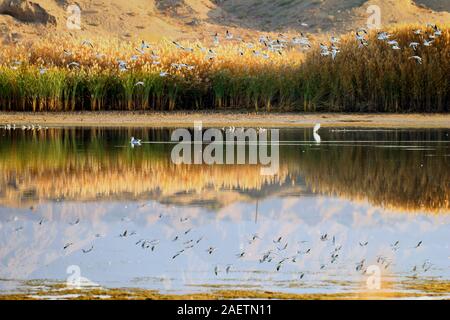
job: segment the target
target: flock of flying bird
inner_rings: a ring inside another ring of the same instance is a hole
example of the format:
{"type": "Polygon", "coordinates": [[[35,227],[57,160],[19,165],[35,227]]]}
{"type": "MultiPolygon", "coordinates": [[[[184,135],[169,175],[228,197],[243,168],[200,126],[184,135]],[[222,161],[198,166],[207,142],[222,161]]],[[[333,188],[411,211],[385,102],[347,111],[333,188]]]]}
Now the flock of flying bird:
{"type": "MultiPolygon", "coordinates": [[[[418,48],[422,45],[425,47],[431,47],[436,39],[442,35],[442,30],[435,24],[429,23],[425,26],[433,32],[425,31],[418,29],[412,30],[413,34],[417,36],[417,40],[409,43],[408,47],[417,52],[418,48]]],[[[394,39],[392,35],[384,31],[377,32],[377,40],[384,42],[391,47],[392,50],[402,50],[398,40],[394,39]]],[[[334,59],[339,51],[335,44],[340,40],[332,37],[331,42],[331,49],[329,50],[327,46],[321,44],[321,55],[326,56],[331,55],[334,59]]],[[[355,33],[356,39],[360,48],[368,47],[369,43],[366,38],[368,32],[365,28],[360,28],[355,33]]],[[[418,64],[422,64],[423,58],[415,54],[409,57],[409,59],[414,59],[418,64]]]]}
{"type": "MultiPolygon", "coordinates": [[[[273,268],[278,272],[289,263],[294,264],[302,259],[306,259],[315,249],[317,245],[313,240],[301,241],[296,242],[294,255],[288,248],[294,246],[283,237],[284,236],[279,236],[271,240],[271,248],[263,252],[257,260],[261,264],[272,264],[273,268]]],[[[164,240],[139,238],[137,232],[126,229],[116,236],[122,239],[130,239],[134,237],[134,245],[144,250],[150,250],[150,252],[156,252],[160,244],[164,241],[178,245],[180,248],[171,255],[171,261],[175,260],[197,247],[200,247],[206,241],[206,237],[200,234],[195,235],[195,228],[186,226],[185,230],[171,236],[164,240]]],[[[331,235],[323,232],[317,240],[320,243],[325,243],[330,251],[328,260],[320,264],[320,270],[324,270],[331,265],[335,265],[342,256],[343,245],[338,243],[337,235],[331,235]]],[[[422,263],[414,265],[410,272],[410,274],[413,278],[428,271],[433,265],[428,259],[422,263]]],[[[393,263],[393,259],[383,255],[379,255],[375,257],[376,264],[381,268],[388,269],[393,263]]],[[[354,262],[354,270],[359,273],[365,274],[369,265],[367,259],[354,262]]],[[[233,262],[225,265],[215,265],[213,271],[216,276],[224,270],[228,275],[234,268],[233,262]]],[[[215,255],[220,249],[214,246],[205,244],[202,250],[207,257],[215,255]]],[[[258,241],[264,240],[259,234],[252,234],[246,241],[247,246],[251,246],[258,241]]],[[[235,253],[236,260],[241,260],[247,257],[250,250],[247,248],[235,253]]],[[[401,248],[400,241],[396,241],[390,245],[391,254],[394,254],[401,248]]],[[[81,249],[83,254],[88,254],[94,251],[94,243],[87,248],[81,249]]],[[[369,241],[363,240],[354,245],[364,248],[369,246],[369,241]]],[[[422,247],[424,242],[420,241],[412,246],[405,247],[413,250],[422,247]]],[[[69,223],[70,227],[75,227],[81,223],[80,217],[69,223]]],[[[67,242],[62,248],[63,252],[67,250],[75,244],[72,242],[67,242]]],[[[177,218],[181,224],[188,222],[191,217],[181,217],[177,218]]],[[[49,221],[43,218],[37,223],[40,227],[44,226],[49,221]]],[[[159,214],[159,221],[172,218],[167,215],[159,214]]],[[[299,279],[303,279],[306,273],[304,272],[298,272],[299,279]]],[[[15,229],[15,233],[24,230],[23,226],[15,229]]],[[[121,222],[130,222],[130,218],[122,218],[121,222]]],[[[94,238],[103,238],[102,234],[96,234],[94,238]]],[[[6,222],[18,222],[17,216],[15,219],[6,222]]],[[[137,206],[142,208],[145,204],[137,206]]]]}
{"type": "MultiPolygon", "coordinates": [[[[272,39],[268,36],[260,36],[258,40],[260,49],[252,42],[247,42],[240,37],[236,37],[227,29],[224,38],[227,41],[236,41],[252,51],[252,55],[266,59],[270,59],[270,53],[275,53],[279,55],[283,55],[283,50],[291,46],[295,47],[299,47],[303,50],[307,50],[312,48],[311,40],[306,35],[302,33],[298,36],[291,39],[280,33],[276,39],[272,39]]],[[[437,25],[428,23],[427,29],[431,28],[432,32],[426,30],[416,29],[412,31],[419,39],[408,44],[415,54],[408,58],[415,60],[418,64],[422,64],[423,58],[416,53],[420,46],[428,47],[432,46],[436,38],[442,35],[442,31],[437,25]]],[[[340,38],[332,36],[330,39],[330,46],[323,43],[319,43],[320,55],[324,57],[330,56],[334,61],[340,52],[339,46],[340,38]]],[[[207,48],[197,44],[197,48],[189,47],[184,46],[178,42],[172,40],[172,44],[178,49],[185,52],[193,52],[197,49],[204,53],[207,60],[214,60],[218,55],[213,48],[207,48]]],[[[399,42],[394,39],[392,35],[384,31],[377,32],[377,39],[387,43],[394,50],[401,50],[399,42]]],[[[361,49],[370,45],[366,38],[368,34],[367,30],[363,28],[359,28],[355,33],[356,40],[361,49]]],[[[193,70],[196,66],[183,63],[172,63],[170,67],[174,70],[193,70]]],[[[140,47],[135,50],[141,55],[146,55],[145,50],[153,46],[142,40],[140,47]]],[[[160,56],[152,49],[150,55],[153,65],[161,65],[160,56]]],[[[125,72],[129,69],[126,61],[122,60],[118,60],[118,67],[121,72],[125,72]]],[[[215,47],[220,46],[220,35],[215,33],[212,41],[215,47]]],[[[166,77],[170,75],[170,71],[160,71],[160,77],[166,77]]],[[[246,53],[240,46],[237,53],[243,57],[246,53]]],[[[139,55],[133,55],[130,60],[135,61],[139,60],[139,55]]],[[[134,86],[143,86],[146,84],[142,81],[138,81],[134,86]]],[[[84,40],[83,44],[88,44],[93,47],[92,43],[84,40]]],[[[67,66],[75,65],[79,67],[78,63],[73,62],[67,66]]]]}
{"type": "MultiPolygon", "coordinates": [[[[312,43],[308,36],[301,32],[299,36],[291,38],[281,33],[274,39],[265,35],[260,36],[257,43],[245,41],[242,37],[234,36],[228,29],[223,37],[225,41],[234,41],[242,45],[238,49],[238,53],[241,57],[247,53],[242,49],[245,47],[250,50],[254,56],[270,59],[270,53],[275,53],[279,55],[283,55],[283,50],[290,47],[298,47],[303,50],[308,50],[312,48],[312,43]]],[[[432,46],[437,37],[442,36],[442,30],[435,24],[428,23],[425,30],[419,29],[411,30],[417,36],[417,40],[409,43],[408,47],[415,53],[420,46],[428,47],[432,46]]],[[[183,45],[176,41],[171,42],[178,49],[184,52],[194,52],[196,49],[205,54],[206,60],[213,60],[219,56],[213,48],[220,45],[221,41],[221,35],[214,33],[212,41],[214,47],[208,48],[198,44],[194,47],[188,47],[183,45]]],[[[150,44],[143,40],[139,47],[135,48],[136,54],[130,57],[131,62],[139,60],[141,56],[145,56],[148,53],[153,65],[161,65],[160,57],[155,48],[150,44]]],[[[340,52],[339,44],[340,38],[332,36],[329,45],[323,43],[319,43],[320,55],[324,57],[331,57],[334,61],[340,52]]],[[[398,40],[394,39],[392,34],[384,31],[377,32],[377,39],[384,42],[394,50],[402,50],[398,40]]],[[[180,62],[171,64],[169,70],[159,72],[160,77],[165,77],[169,76],[171,71],[180,70],[191,70],[195,69],[195,65],[180,62]]],[[[360,28],[355,31],[355,37],[360,49],[369,46],[369,42],[367,38],[369,32],[364,28],[360,28]]],[[[121,59],[116,59],[119,72],[125,72],[130,69],[129,62],[121,59]]],[[[80,63],[75,60],[66,65],[69,69],[82,67],[80,63]]],[[[408,58],[415,60],[418,64],[422,64],[423,58],[416,54],[414,54],[408,58]]],[[[94,50],[94,44],[89,40],[82,40],[81,45],[90,47],[94,50]]],[[[16,69],[23,63],[20,61],[14,61],[11,66],[12,69],[16,69]]],[[[64,55],[67,59],[73,56],[73,52],[64,49],[64,55]]],[[[95,58],[100,60],[104,58],[106,54],[96,53],[95,58]]],[[[40,74],[47,73],[47,68],[40,66],[40,74]]],[[[142,81],[138,81],[134,86],[143,86],[146,84],[142,81]]]]}
{"type": "MultiPolygon", "coordinates": [[[[175,251],[171,256],[171,260],[175,260],[190,250],[200,246],[206,241],[206,237],[199,235],[194,236],[194,228],[187,226],[185,230],[164,240],[139,238],[137,232],[126,229],[117,236],[122,239],[127,239],[135,237],[134,245],[139,247],[143,250],[157,251],[159,245],[164,241],[180,245],[179,250],[175,251]]],[[[313,241],[298,241],[294,254],[288,254],[288,247],[293,246],[280,235],[277,239],[272,239],[272,248],[261,253],[257,261],[261,264],[265,263],[273,265],[275,271],[279,271],[289,263],[295,264],[300,259],[305,258],[312,253],[315,248],[313,241]]],[[[320,235],[319,242],[327,244],[330,248],[329,258],[327,262],[320,264],[320,270],[324,270],[330,265],[336,264],[340,257],[343,246],[338,243],[337,236],[325,233],[320,235]]],[[[414,265],[411,271],[412,277],[417,277],[420,272],[426,273],[432,266],[431,261],[427,260],[422,264],[414,265]]],[[[392,259],[382,255],[375,256],[377,265],[387,270],[393,263],[392,259]]],[[[354,263],[354,271],[365,274],[369,265],[367,259],[363,259],[354,263]]],[[[213,271],[216,276],[223,271],[230,273],[234,267],[233,262],[222,266],[215,265],[213,271]]],[[[205,245],[203,249],[206,256],[213,256],[220,250],[217,246],[205,245]]],[[[247,245],[251,247],[255,242],[264,240],[257,234],[252,234],[247,241],[247,245]]],[[[242,260],[248,256],[248,250],[242,250],[235,254],[236,260],[242,260]]],[[[390,248],[393,254],[400,249],[400,240],[390,244],[390,248]]],[[[88,254],[94,251],[94,243],[89,247],[81,250],[83,254],[88,254]]],[[[422,240],[416,244],[408,248],[410,249],[419,249],[423,244],[422,240]]],[[[356,246],[363,247],[368,247],[369,241],[360,241],[356,246]]],[[[75,244],[72,242],[68,242],[61,248],[65,251],[75,244]]],[[[78,218],[68,224],[73,227],[80,224],[80,219],[78,218]]],[[[188,217],[177,218],[180,223],[184,223],[191,219],[188,217]]],[[[299,279],[305,278],[305,272],[298,273],[299,279]]],[[[44,225],[47,221],[42,218],[39,222],[40,226],[44,225]]],[[[159,220],[169,217],[159,214],[159,220]]],[[[96,238],[103,237],[97,233],[96,238]]],[[[16,229],[17,233],[24,228],[16,229]]],[[[130,221],[123,217],[122,221],[130,221]]]]}

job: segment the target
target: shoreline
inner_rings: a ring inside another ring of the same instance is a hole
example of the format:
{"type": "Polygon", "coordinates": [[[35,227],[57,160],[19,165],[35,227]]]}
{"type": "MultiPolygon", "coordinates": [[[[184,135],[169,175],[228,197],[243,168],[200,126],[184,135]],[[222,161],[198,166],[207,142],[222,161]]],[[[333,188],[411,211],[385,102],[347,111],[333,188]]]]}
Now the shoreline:
{"type": "Polygon", "coordinates": [[[361,289],[347,292],[342,290],[334,293],[321,293],[317,292],[307,293],[294,293],[282,292],[274,290],[217,288],[201,292],[183,293],[163,293],[157,290],[134,288],[108,288],[99,286],[95,286],[82,288],[72,288],[62,283],[48,284],[44,285],[45,290],[27,290],[19,292],[0,292],[0,300],[119,300],[233,300],[237,299],[284,300],[368,300],[391,299],[422,299],[426,298],[436,300],[447,300],[449,297],[447,293],[449,282],[445,280],[443,281],[431,281],[430,283],[414,284],[410,284],[407,291],[401,289],[392,291],[385,288],[379,290],[373,291],[361,289]]]}
{"type": "Polygon", "coordinates": [[[394,128],[450,128],[450,114],[393,114],[343,113],[252,113],[233,111],[215,112],[145,112],[101,111],[96,112],[86,111],[84,112],[0,112],[0,125],[13,124],[17,126],[36,124],[52,127],[146,127],[150,128],[159,127],[192,127],[195,121],[202,121],[204,127],[238,126],[243,127],[306,127],[319,123],[324,127],[353,127],[394,128]]]}

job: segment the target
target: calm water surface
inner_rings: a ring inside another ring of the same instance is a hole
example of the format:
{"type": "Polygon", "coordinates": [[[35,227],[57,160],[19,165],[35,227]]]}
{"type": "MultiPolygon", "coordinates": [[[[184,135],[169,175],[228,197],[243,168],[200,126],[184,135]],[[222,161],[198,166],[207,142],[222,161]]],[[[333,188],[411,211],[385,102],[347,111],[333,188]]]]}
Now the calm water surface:
{"type": "Polygon", "coordinates": [[[174,165],[169,157],[174,144],[148,143],[132,149],[127,142],[132,135],[146,142],[169,142],[173,129],[63,129],[53,128],[40,131],[0,130],[0,292],[18,292],[31,284],[26,280],[65,281],[73,275],[74,266],[80,270],[82,276],[104,287],[153,289],[169,293],[199,292],[217,288],[264,290],[299,293],[325,293],[365,291],[368,276],[365,272],[369,266],[379,266],[383,291],[426,293],[415,285],[450,280],[450,129],[393,130],[389,129],[321,128],[321,144],[315,143],[311,129],[280,129],[280,169],[276,176],[261,176],[259,165],[174,165]]]}

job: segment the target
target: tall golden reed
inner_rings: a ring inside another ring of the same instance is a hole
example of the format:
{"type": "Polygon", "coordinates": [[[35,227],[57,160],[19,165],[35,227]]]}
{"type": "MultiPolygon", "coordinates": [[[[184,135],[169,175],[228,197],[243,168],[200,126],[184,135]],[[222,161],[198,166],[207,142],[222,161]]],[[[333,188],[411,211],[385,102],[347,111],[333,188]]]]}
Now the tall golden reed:
{"type": "Polygon", "coordinates": [[[93,48],[63,39],[42,41],[30,47],[15,46],[0,50],[0,110],[29,111],[120,110],[176,110],[237,109],[253,111],[264,110],[370,112],[448,112],[450,103],[450,76],[450,29],[446,26],[430,48],[420,45],[416,52],[408,46],[411,41],[423,42],[423,35],[415,35],[412,30],[421,26],[403,25],[389,30],[398,41],[403,50],[394,50],[384,42],[377,40],[375,31],[368,36],[369,47],[359,48],[354,36],[350,34],[343,37],[339,53],[335,60],[321,56],[317,45],[307,52],[302,51],[297,47],[290,47],[281,54],[267,51],[261,46],[250,49],[244,44],[233,43],[213,48],[214,54],[201,49],[202,43],[183,43],[184,48],[192,48],[192,51],[178,49],[169,40],[149,48],[143,56],[136,49],[140,44],[122,43],[107,41],[95,43],[93,48]],[[413,54],[423,57],[422,65],[410,58],[413,54]],[[119,71],[119,61],[126,61],[127,71],[119,71]],[[72,62],[78,63],[80,67],[67,67],[72,62]],[[178,68],[175,64],[181,63],[191,66],[178,68]],[[167,76],[161,77],[160,72],[168,72],[167,76]]]}

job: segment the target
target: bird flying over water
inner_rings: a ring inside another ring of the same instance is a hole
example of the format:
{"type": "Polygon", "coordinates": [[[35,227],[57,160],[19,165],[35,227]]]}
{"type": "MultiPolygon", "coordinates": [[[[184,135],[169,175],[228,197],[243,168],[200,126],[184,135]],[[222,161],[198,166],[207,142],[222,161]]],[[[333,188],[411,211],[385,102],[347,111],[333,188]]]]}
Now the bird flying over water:
{"type": "Polygon", "coordinates": [[[279,238],[273,241],[275,243],[280,243],[282,239],[281,235],[279,238]]]}
{"type": "Polygon", "coordinates": [[[73,226],[79,224],[80,220],[78,217],[75,221],[68,223],[73,226]]]}
{"type": "Polygon", "coordinates": [[[69,248],[69,247],[73,245],[73,243],[68,243],[64,245],[63,249],[65,250],[69,248]]]}
{"type": "Polygon", "coordinates": [[[93,244],[89,249],[82,249],[82,252],[85,254],[92,252],[94,248],[93,244]]]}
{"type": "Polygon", "coordinates": [[[216,265],[214,269],[214,272],[216,276],[218,275],[219,271],[219,267],[216,265]]]}

